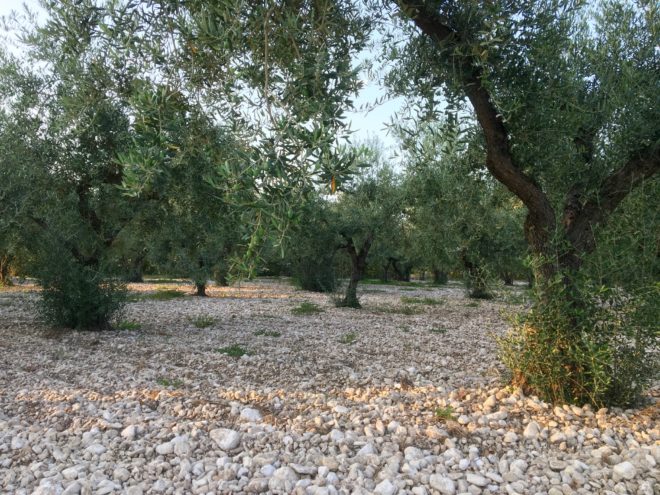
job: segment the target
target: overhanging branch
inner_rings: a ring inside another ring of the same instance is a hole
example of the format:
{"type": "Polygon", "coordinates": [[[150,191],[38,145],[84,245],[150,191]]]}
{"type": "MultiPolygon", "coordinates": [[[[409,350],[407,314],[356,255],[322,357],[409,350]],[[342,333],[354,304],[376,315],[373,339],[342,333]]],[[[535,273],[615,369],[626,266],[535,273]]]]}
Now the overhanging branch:
{"type": "MultiPolygon", "coordinates": [[[[459,67],[461,82],[466,95],[472,104],[478,121],[484,133],[487,145],[487,155],[486,166],[493,176],[514,194],[519,197],[528,209],[533,224],[544,231],[535,233],[540,243],[548,241],[550,232],[555,228],[555,213],[546,195],[536,183],[516,165],[509,144],[509,135],[500,115],[492,102],[489,92],[482,84],[482,71],[471,57],[465,56],[459,67]]],[[[428,11],[423,5],[412,2],[399,1],[398,4],[404,12],[413,13],[411,19],[421,32],[449,50],[456,48],[460,42],[460,33],[456,32],[433,13],[428,11]]]]}

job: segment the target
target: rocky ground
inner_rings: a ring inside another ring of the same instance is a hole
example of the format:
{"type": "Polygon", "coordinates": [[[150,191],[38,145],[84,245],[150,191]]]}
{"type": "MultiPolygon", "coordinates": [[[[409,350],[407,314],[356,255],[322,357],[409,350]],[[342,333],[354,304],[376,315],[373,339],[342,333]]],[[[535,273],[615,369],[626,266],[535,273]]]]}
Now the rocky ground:
{"type": "MultiPolygon", "coordinates": [[[[362,298],[364,310],[336,309],[326,296],[297,291],[283,282],[261,281],[227,289],[214,288],[209,298],[144,299],[131,303],[115,331],[57,333],[36,322],[33,309],[37,294],[27,291],[0,292],[0,492],[23,494],[195,493],[402,494],[570,494],[575,493],[660,494],[660,426],[657,396],[645,409],[622,411],[550,405],[503,387],[503,370],[497,362],[494,337],[505,330],[507,305],[501,301],[471,303],[457,286],[445,288],[366,286],[362,298]],[[315,303],[323,312],[297,315],[294,311],[302,302],[315,303]]],[[[159,287],[143,284],[132,289],[148,292],[159,287]]]]}

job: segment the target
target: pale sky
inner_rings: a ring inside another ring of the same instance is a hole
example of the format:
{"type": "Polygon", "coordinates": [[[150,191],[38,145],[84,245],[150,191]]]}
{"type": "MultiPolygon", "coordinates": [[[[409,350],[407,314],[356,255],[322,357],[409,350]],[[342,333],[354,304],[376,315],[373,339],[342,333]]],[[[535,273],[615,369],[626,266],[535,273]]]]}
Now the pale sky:
{"type": "MultiPolygon", "coordinates": [[[[388,101],[368,112],[354,111],[347,114],[351,129],[355,131],[351,138],[353,142],[367,141],[371,138],[378,138],[389,150],[395,148],[395,139],[386,133],[385,124],[389,122],[394,113],[402,107],[401,99],[393,101],[388,101]]],[[[355,103],[355,108],[371,107],[373,103],[384,95],[384,89],[376,82],[367,82],[355,103]]],[[[0,0],[0,16],[6,16],[13,10],[21,12],[24,3],[34,9],[38,7],[38,2],[34,0],[0,0]]]]}

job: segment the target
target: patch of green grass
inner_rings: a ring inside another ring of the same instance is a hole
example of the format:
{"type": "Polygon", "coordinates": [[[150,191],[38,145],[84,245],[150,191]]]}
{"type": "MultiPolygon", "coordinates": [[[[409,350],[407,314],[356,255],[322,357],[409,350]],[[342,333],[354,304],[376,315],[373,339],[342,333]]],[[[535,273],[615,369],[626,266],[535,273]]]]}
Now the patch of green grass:
{"type": "Polygon", "coordinates": [[[181,388],[179,387],[183,386],[183,381],[179,379],[170,379],[163,377],[156,379],[156,383],[164,387],[181,388]]]}
{"type": "Polygon", "coordinates": [[[186,294],[180,291],[172,289],[160,289],[153,293],[143,296],[147,299],[163,301],[166,301],[178,298],[185,297],[186,294]]]}
{"type": "Polygon", "coordinates": [[[405,304],[409,304],[432,305],[437,305],[444,304],[445,301],[443,299],[439,299],[427,297],[411,297],[403,296],[400,301],[405,304]]]}
{"type": "Polygon", "coordinates": [[[447,329],[446,328],[438,327],[434,327],[430,329],[430,332],[436,334],[443,334],[447,333],[447,329]]]}
{"type": "Polygon", "coordinates": [[[197,328],[201,329],[213,326],[216,320],[212,317],[207,315],[201,315],[188,320],[197,328]]]}
{"type": "Polygon", "coordinates": [[[215,350],[220,353],[225,354],[231,357],[239,358],[249,353],[246,349],[237,344],[233,344],[235,345],[228,346],[215,350]]]}
{"type": "Polygon", "coordinates": [[[419,314],[423,312],[421,308],[410,306],[388,306],[383,305],[379,306],[371,307],[371,312],[379,314],[391,314],[414,315],[419,314]]]}
{"type": "Polygon", "coordinates": [[[434,414],[437,419],[441,421],[445,421],[450,420],[453,418],[454,412],[453,408],[451,406],[448,406],[444,407],[439,407],[435,409],[434,414]]]}
{"type": "Polygon", "coordinates": [[[342,335],[339,340],[339,343],[350,345],[356,342],[358,336],[355,332],[351,332],[342,335]]]}
{"type": "Polygon", "coordinates": [[[255,337],[256,336],[277,337],[280,337],[282,333],[275,331],[259,330],[254,333],[255,337]]]}
{"type": "Polygon", "coordinates": [[[142,326],[139,322],[126,320],[122,320],[115,325],[115,329],[118,330],[125,330],[129,331],[138,330],[142,328],[142,326]]]}
{"type": "Polygon", "coordinates": [[[471,301],[464,306],[469,307],[480,307],[480,303],[477,301],[471,301]]]}
{"type": "Polygon", "coordinates": [[[405,333],[409,333],[410,331],[410,327],[406,325],[402,325],[398,327],[401,331],[405,333]]]}
{"type": "Polygon", "coordinates": [[[314,303],[309,303],[311,302],[303,301],[299,306],[292,309],[292,313],[296,315],[308,315],[321,313],[325,311],[325,310],[314,303]]]}

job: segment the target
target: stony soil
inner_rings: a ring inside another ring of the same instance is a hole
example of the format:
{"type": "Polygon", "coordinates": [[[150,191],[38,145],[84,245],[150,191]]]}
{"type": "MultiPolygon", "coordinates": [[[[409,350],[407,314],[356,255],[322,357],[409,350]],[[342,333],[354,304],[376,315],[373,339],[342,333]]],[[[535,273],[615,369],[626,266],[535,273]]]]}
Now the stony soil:
{"type": "MultiPolygon", "coordinates": [[[[168,301],[142,300],[130,304],[122,320],[139,323],[142,328],[102,332],[54,332],[36,322],[33,309],[37,294],[23,291],[0,292],[0,492],[23,494],[193,493],[402,494],[508,493],[531,494],[613,493],[650,495],[660,493],[660,422],[657,396],[647,408],[628,411],[552,406],[502,386],[503,370],[497,361],[494,337],[507,329],[504,313],[513,309],[502,302],[471,303],[457,286],[439,289],[368,286],[362,296],[364,310],[336,309],[326,296],[297,291],[283,282],[261,281],[227,289],[214,288],[209,298],[184,297],[168,301]],[[291,311],[303,301],[315,302],[324,312],[299,316],[291,311]],[[249,353],[237,358],[218,351],[236,344],[249,353]],[[214,319],[207,328],[196,328],[195,318],[214,319]],[[432,298],[423,305],[400,298],[432,298]]],[[[133,290],[154,291],[155,285],[139,285],[133,290]]]]}

